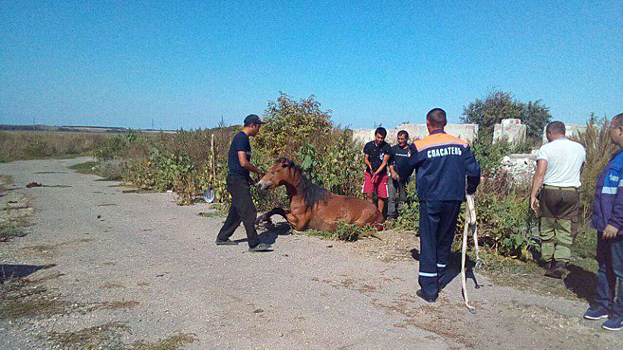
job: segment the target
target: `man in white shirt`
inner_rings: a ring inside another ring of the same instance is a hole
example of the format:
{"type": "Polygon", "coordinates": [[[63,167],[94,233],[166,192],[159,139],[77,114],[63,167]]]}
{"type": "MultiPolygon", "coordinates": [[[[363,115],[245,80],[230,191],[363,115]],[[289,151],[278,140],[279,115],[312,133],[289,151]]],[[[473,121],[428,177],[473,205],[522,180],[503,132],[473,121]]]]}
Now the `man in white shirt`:
{"type": "Polygon", "coordinates": [[[571,253],[570,248],[573,242],[572,228],[577,222],[580,206],[579,186],[581,186],[580,175],[585,161],[586,153],[584,147],[578,143],[567,139],[565,135],[565,124],[559,121],[553,121],[546,128],[546,136],[549,142],[541,147],[537,154],[537,168],[533,179],[530,206],[540,217],[540,233],[542,258],[549,267],[546,276],[561,279],[566,271],[566,265],[570,258],[571,253]]]}

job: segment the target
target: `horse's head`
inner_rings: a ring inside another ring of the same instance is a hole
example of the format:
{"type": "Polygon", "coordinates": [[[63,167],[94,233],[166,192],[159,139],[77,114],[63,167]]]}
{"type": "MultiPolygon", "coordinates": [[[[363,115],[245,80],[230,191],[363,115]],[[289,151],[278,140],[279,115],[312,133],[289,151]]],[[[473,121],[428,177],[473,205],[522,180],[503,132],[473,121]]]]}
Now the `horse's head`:
{"type": "Polygon", "coordinates": [[[272,189],[278,186],[285,185],[286,183],[290,183],[293,178],[295,165],[294,162],[286,158],[279,158],[274,164],[271,168],[260,180],[258,184],[261,190],[272,189]]]}

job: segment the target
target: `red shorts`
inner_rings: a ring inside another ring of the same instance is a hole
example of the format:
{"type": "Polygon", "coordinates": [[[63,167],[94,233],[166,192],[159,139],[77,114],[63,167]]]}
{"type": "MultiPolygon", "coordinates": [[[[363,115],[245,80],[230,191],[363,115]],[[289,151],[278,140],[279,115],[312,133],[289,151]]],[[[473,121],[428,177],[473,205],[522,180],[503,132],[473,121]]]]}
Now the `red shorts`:
{"type": "Polygon", "coordinates": [[[382,173],[377,176],[374,183],[372,181],[372,176],[369,172],[365,171],[364,176],[364,182],[363,193],[371,193],[376,191],[379,198],[386,199],[388,198],[388,181],[389,177],[386,173],[382,173]]]}

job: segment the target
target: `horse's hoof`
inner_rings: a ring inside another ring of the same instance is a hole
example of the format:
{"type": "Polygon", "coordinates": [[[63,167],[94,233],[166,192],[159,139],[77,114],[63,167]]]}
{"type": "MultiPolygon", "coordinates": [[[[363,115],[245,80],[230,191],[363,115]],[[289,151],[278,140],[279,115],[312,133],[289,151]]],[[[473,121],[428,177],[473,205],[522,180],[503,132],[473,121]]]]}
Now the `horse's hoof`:
{"type": "Polygon", "coordinates": [[[255,222],[256,227],[257,226],[259,225],[264,221],[266,221],[266,219],[263,214],[262,216],[258,217],[255,222]]]}
{"type": "Polygon", "coordinates": [[[482,269],[482,268],[484,265],[484,261],[483,261],[480,259],[479,258],[476,262],[475,267],[478,270],[482,269]]]}

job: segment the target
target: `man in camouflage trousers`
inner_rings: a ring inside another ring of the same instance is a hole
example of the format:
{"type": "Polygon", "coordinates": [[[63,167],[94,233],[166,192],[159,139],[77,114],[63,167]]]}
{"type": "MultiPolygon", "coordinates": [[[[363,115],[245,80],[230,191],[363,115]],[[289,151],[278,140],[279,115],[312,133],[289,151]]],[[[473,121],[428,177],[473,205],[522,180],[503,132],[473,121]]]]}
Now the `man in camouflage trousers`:
{"type": "Polygon", "coordinates": [[[546,136],[549,142],[541,147],[537,154],[537,168],[533,179],[531,199],[531,207],[540,217],[540,234],[542,259],[547,264],[548,270],[544,275],[561,280],[566,272],[566,266],[570,258],[573,239],[572,228],[577,222],[580,205],[579,188],[581,184],[580,177],[586,154],[583,146],[566,138],[565,126],[562,122],[556,121],[549,124],[546,128],[546,136]]]}

